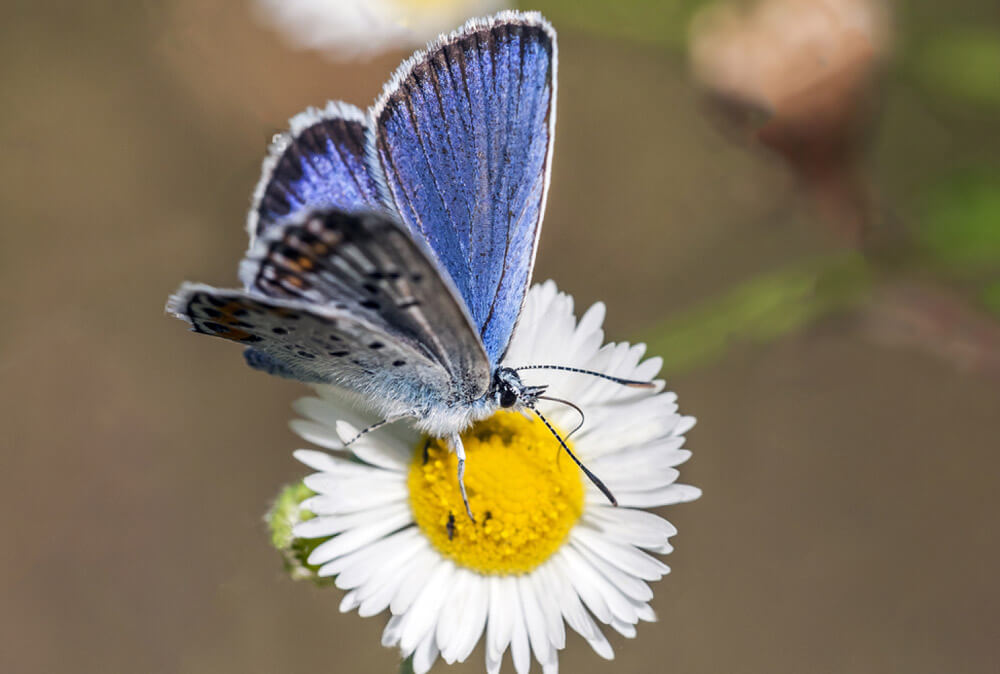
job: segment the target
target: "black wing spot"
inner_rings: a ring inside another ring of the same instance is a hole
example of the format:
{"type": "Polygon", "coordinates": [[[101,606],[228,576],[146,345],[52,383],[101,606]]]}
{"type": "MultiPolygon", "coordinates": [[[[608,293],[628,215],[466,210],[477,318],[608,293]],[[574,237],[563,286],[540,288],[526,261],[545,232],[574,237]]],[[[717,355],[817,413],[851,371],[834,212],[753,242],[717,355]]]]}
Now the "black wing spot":
{"type": "Polygon", "coordinates": [[[242,308],[238,308],[231,312],[232,315],[238,317],[243,317],[249,313],[247,309],[242,308]]]}
{"type": "Polygon", "coordinates": [[[262,338],[256,335],[251,334],[239,340],[240,342],[254,343],[262,341],[262,338]]]}
{"type": "Polygon", "coordinates": [[[227,327],[215,322],[211,321],[205,321],[201,324],[205,327],[214,332],[225,332],[229,329],[227,327]]]}
{"type": "Polygon", "coordinates": [[[222,316],[221,312],[216,309],[209,307],[204,307],[202,310],[204,314],[212,318],[219,318],[222,316]]]}
{"type": "Polygon", "coordinates": [[[396,360],[391,364],[395,367],[400,367],[406,364],[404,360],[396,360]]]}
{"type": "Polygon", "coordinates": [[[221,308],[225,306],[228,302],[220,298],[209,295],[202,295],[207,301],[216,307],[221,308]]]}
{"type": "Polygon", "coordinates": [[[415,273],[411,275],[411,280],[415,283],[420,283],[423,279],[423,275],[419,273],[415,273]]]}
{"type": "Polygon", "coordinates": [[[339,351],[332,351],[328,352],[330,356],[337,357],[343,357],[349,355],[350,352],[345,350],[341,350],[339,351]]]}
{"type": "Polygon", "coordinates": [[[362,286],[369,294],[374,295],[378,293],[378,287],[373,284],[367,283],[362,286]]]}
{"type": "Polygon", "coordinates": [[[296,354],[305,358],[312,359],[316,357],[315,354],[312,353],[308,351],[303,350],[299,350],[296,354]]]}
{"type": "Polygon", "coordinates": [[[338,342],[343,340],[338,336],[333,334],[332,334],[331,334],[327,337],[332,341],[336,341],[338,342]]]}
{"type": "Polygon", "coordinates": [[[359,303],[361,307],[368,309],[377,310],[381,309],[379,303],[373,300],[366,300],[359,303]]]}
{"type": "Polygon", "coordinates": [[[287,329],[280,327],[274,327],[273,329],[272,327],[272,332],[279,335],[284,335],[288,333],[287,329]]]}
{"type": "Polygon", "coordinates": [[[414,307],[419,306],[421,302],[416,299],[410,299],[403,302],[396,306],[400,309],[406,309],[414,307]]]}
{"type": "Polygon", "coordinates": [[[368,345],[370,349],[377,350],[383,348],[385,345],[381,342],[377,341],[373,341],[368,345]]]}

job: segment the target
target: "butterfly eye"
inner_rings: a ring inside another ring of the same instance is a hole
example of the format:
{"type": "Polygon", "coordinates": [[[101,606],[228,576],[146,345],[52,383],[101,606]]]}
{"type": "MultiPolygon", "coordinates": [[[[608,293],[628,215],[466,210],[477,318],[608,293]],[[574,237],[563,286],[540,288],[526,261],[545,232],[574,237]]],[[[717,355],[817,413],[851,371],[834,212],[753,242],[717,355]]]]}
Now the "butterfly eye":
{"type": "Polygon", "coordinates": [[[515,393],[508,389],[506,389],[500,392],[500,403],[501,407],[508,408],[513,406],[517,402],[517,397],[515,393]]]}

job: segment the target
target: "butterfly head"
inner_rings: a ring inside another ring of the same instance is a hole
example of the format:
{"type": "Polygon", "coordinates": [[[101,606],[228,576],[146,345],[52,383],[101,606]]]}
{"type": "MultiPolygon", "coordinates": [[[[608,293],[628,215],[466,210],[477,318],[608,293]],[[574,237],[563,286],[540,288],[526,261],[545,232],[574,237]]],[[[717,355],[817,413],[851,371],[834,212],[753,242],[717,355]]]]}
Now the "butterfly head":
{"type": "Polygon", "coordinates": [[[520,406],[532,408],[541,395],[546,391],[547,386],[529,386],[524,384],[517,372],[510,368],[504,367],[498,367],[494,374],[491,390],[491,396],[499,407],[508,409],[520,406]]]}

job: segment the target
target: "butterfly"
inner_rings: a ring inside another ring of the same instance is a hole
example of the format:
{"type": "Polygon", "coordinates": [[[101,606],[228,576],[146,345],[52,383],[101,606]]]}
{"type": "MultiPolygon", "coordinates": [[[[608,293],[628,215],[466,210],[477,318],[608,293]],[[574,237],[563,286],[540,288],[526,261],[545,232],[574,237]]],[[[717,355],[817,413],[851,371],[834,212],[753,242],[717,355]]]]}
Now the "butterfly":
{"type": "MultiPolygon", "coordinates": [[[[555,122],[557,49],[555,30],[539,14],[508,11],[486,19],[476,19],[414,54],[399,67],[367,113],[339,101],[298,114],[270,147],[247,221],[250,245],[238,272],[243,288],[227,290],[187,282],[169,299],[167,311],[188,322],[194,331],[244,344],[246,362],[256,369],[302,381],[336,385],[384,418],[360,433],[406,418],[429,437],[447,438],[458,459],[458,483],[471,519],[464,483],[465,454],[460,432],[502,408],[534,411],[550,429],[567,452],[613,503],[615,497],[577,458],[535,406],[547,387],[525,385],[516,370],[501,365],[530,282],[549,181],[555,122]]],[[[528,366],[576,371],[633,386],[653,386],[567,366],[528,366]]]]}

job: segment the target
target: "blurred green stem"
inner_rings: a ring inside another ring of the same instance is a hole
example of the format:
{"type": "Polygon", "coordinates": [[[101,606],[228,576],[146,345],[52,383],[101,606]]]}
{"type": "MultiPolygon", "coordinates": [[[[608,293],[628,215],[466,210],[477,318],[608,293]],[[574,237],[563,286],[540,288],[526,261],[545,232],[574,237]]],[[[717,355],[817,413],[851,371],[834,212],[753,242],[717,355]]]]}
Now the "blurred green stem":
{"type": "Polygon", "coordinates": [[[399,674],[414,674],[413,663],[413,655],[401,661],[399,669],[399,674]]]}
{"type": "Polygon", "coordinates": [[[856,305],[871,287],[873,274],[869,264],[861,254],[846,253],[823,258],[753,279],[714,299],[683,314],[674,317],[644,334],[651,352],[664,357],[664,371],[673,374],[690,370],[722,355],[733,341],[764,342],[775,339],[802,327],[821,317],[856,305]]]}

